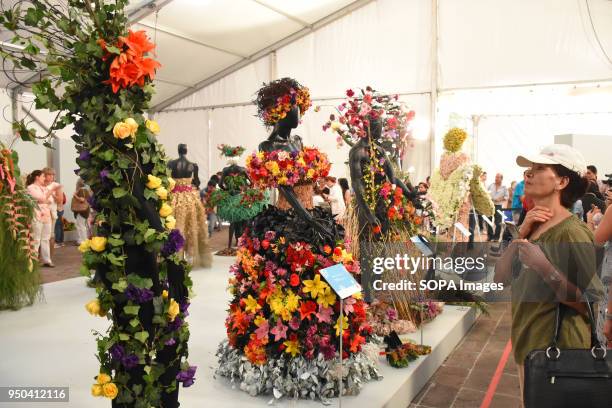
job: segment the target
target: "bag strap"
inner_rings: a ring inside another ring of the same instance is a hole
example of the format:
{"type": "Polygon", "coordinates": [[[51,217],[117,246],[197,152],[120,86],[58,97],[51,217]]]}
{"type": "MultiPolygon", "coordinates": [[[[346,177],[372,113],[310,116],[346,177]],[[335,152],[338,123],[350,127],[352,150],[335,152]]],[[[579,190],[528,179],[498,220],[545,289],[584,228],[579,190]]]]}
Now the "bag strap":
{"type": "MultiPolygon", "coordinates": [[[[591,348],[596,347],[603,347],[601,343],[598,338],[596,331],[596,323],[593,310],[592,303],[590,302],[584,302],[585,306],[587,310],[587,314],[589,321],[591,336],[591,348]]],[[[558,302],[555,314],[555,322],[554,335],[552,340],[551,347],[558,348],[557,346],[559,338],[561,326],[565,311],[566,305],[558,302]]]]}

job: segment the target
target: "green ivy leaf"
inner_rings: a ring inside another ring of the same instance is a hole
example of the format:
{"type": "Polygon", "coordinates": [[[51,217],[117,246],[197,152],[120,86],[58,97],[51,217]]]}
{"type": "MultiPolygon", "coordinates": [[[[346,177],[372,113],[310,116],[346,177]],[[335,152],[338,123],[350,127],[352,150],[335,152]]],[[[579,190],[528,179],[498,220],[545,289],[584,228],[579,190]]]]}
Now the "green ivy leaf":
{"type": "Polygon", "coordinates": [[[123,240],[111,237],[106,241],[112,246],[117,247],[125,245],[123,240]]]}
{"type": "Polygon", "coordinates": [[[123,311],[128,315],[138,315],[138,314],[140,307],[141,306],[131,306],[127,305],[129,306],[124,306],[123,311]]]}
{"type": "Polygon", "coordinates": [[[114,199],[115,198],[120,198],[125,196],[126,194],[127,196],[127,192],[124,188],[120,187],[116,187],[115,189],[114,187],[112,191],[114,199]]]}
{"type": "Polygon", "coordinates": [[[133,336],[142,343],[144,344],[149,336],[149,333],[145,331],[140,331],[142,332],[138,332],[133,336]]]}
{"type": "Polygon", "coordinates": [[[112,289],[123,293],[127,288],[128,284],[126,280],[124,279],[120,279],[119,282],[115,283],[112,285],[112,289]]]}
{"type": "Polygon", "coordinates": [[[140,324],[139,320],[135,318],[130,321],[130,325],[135,328],[136,327],[140,324]]]}
{"type": "Polygon", "coordinates": [[[120,333],[119,335],[119,339],[122,341],[129,341],[130,337],[129,334],[124,333],[120,333]]]}

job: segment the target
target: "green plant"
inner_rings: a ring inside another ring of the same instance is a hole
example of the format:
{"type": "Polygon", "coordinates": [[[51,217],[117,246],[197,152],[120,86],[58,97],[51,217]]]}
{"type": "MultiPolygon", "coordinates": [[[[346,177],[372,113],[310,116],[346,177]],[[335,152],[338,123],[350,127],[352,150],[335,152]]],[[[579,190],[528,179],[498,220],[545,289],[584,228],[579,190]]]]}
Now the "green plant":
{"type": "MultiPolygon", "coordinates": [[[[63,6],[49,0],[14,1],[0,13],[0,23],[15,35],[10,41],[16,46],[0,52],[3,57],[13,62],[15,69],[29,69],[39,73],[38,81],[32,85],[36,108],[58,113],[47,134],[39,135],[22,120],[13,124],[14,131],[25,141],[41,141],[49,147],[55,131],[71,125],[74,131],[72,138],[79,153],[77,174],[93,189],[91,205],[97,212],[93,238],[80,246],[84,261],[81,272],[89,277],[91,268],[101,273],[104,285],[97,285],[97,299],[86,305],[91,314],[110,318],[111,326],[106,333],[96,333],[100,371],[91,393],[114,399],[122,406],[148,407],[159,406],[164,393],[176,390],[177,379],[192,384],[194,369],[186,361],[189,332],[184,320],[188,301],[186,297],[177,301],[172,298],[173,287],[168,269],[188,271],[188,266],[177,257],[180,238],[172,231],[175,222],[171,208],[166,201],[173,186],[163,150],[155,138],[160,126],[144,116],[154,90],[151,82],[159,64],[147,55],[154,47],[144,32],[130,32],[124,9],[129,1],[69,0],[63,6]],[[139,248],[156,257],[159,275],[148,277],[126,271],[129,247],[139,248]],[[181,361],[181,376],[162,377],[181,361]],[[172,347],[173,359],[163,361],[158,357],[172,347]]],[[[192,283],[186,272],[181,284],[188,292],[192,283]]]]}

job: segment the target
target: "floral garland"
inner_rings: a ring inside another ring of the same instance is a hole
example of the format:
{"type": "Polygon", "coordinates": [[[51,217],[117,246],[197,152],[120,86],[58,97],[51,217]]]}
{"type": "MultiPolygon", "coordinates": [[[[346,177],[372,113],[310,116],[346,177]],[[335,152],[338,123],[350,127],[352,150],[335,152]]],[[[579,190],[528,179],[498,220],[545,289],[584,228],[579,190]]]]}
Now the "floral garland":
{"type": "Polygon", "coordinates": [[[40,137],[22,121],[14,124],[14,128],[24,141],[43,139],[48,147],[54,131],[72,125],[74,129],[73,139],[79,152],[77,173],[92,189],[91,206],[96,212],[94,236],[79,247],[83,254],[82,273],[87,275],[95,268],[104,283],[96,287],[97,297],[85,306],[90,314],[108,319],[113,323],[105,333],[96,332],[100,371],[92,388],[92,395],[114,399],[117,404],[160,406],[163,400],[176,390],[178,381],[187,387],[193,383],[195,368],[187,363],[189,330],[185,322],[188,312],[191,281],[188,275],[189,266],[176,255],[184,241],[179,232],[173,229],[175,222],[168,200],[175,183],[170,177],[163,149],[157,142],[158,124],[143,117],[153,93],[152,79],[159,63],[146,55],[155,48],[143,31],[135,32],[127,30],[128,21],[124,11],[128,0],[117,0],[113,3],[73,0],[63,10],[43,2],[34,2],[26,9],[15,6],[0,15],[0,23],[16,35],[13,40],[27,45],[23,50],[4,53],[18,69],[46,67],[51,74],[32,86],[37,108],[60,112],[47,135],[40,137]],[[158,268],[159,280],[154,283],[150,277],[135,272],[127,263],[141,260],[129,257],[130,250],[149,255],[154,263],[141,272],[146,274],[158,268]],[[43,45],[46,53],[39,53],[43,45]]]}
{"type": "Polygon", "coordinates": [[[218,146],[217,147],[217,148],[220,152],[221,155],[227,157],[236,157],[240,156],[244,153],[245,149],[243,146],[231,146],[226,144],[222,144],[218,146]]]}
{"type": "Polygon", "coordinates": [[[260,151],[252,154],[246,158],[246,166],[249,177],[257,187],[262,188],[284,186],[293,186],[299,183],[310,182],[314,182],[321,178],[326,177],[329,173],[331,166],[326,154],[313,147],[304,147],[300,152],[289,152],[278,150],[270,152],[260,151]]]}
{"type": "Polygon", "coordinates": [[[395,224],[397,228],[408,228],[408,233],[412,235],[416,232],[416,228],[423,223],[423,215],[418,215],[414,206],[410,201],[406,199],[401,188],[389,182],[385,182],[381,187],[379,193],[387,202],[387,216],[391,224],[395,224]]]}
{"type": "Polygon", "coordinates": [[[404,103],[399,101],[399,95],[382,95],[369,86],[364,89],[358,89],[358,97],[353,89],[346,90],[347,100],[335,108],[340,116],[332,114],[329,119],[323,126],[323,132],[331,128],[338,136],[336,140],[340,147],[344,142],[351,145],[361,138],[367,135],[370,119],[379,119],[382,123],[381,137],[374,141],[387,150],[393,153],[393,157],[402,157],[408,140],[411,136],[410,122],[415,118],[415,112],[407,107],[404,103]]]}

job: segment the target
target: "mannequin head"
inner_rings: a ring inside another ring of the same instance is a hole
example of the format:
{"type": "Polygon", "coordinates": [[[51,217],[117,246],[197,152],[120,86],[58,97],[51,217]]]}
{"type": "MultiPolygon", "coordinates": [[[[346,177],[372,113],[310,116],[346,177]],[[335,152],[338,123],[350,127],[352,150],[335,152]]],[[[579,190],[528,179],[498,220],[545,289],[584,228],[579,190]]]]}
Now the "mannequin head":
{"type": "Polygon", "coordinates": [[[287,114],[285,118],[281,119],[275,126],[276,129],[296,129],[299,124],[301,116],[300,112],[300,108],[294,104],[291,109],[287,114]]]}
{"type": "Polygon", "coordinates": [[[178,152],[180,156],[183,156],[187,154],[187,145],[185,144],[179,144],[178,147],[178,152]]]}
{"type": "Polygon", "coordinates": [[[382,122],[380,118],[378,117],[374,117],[370,116],[369,121],[369,137],[372,139],[376,140],[380,138],[382,133],[382,122]]]}
{"type": "Polygon", "coordinates": [[[297,127],[301,115],[305,113],[311,105],[309,90],[294,79],[290,78],[283,78],[265,84],[258,92],[254,102],[257,107],[259,117],[267,127],[281,127],[290,129],[297,127]]]}

